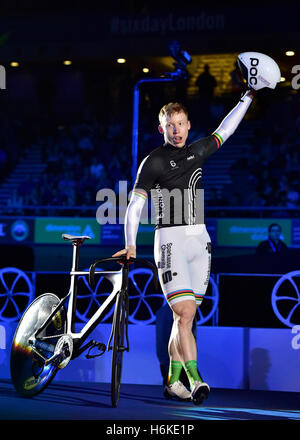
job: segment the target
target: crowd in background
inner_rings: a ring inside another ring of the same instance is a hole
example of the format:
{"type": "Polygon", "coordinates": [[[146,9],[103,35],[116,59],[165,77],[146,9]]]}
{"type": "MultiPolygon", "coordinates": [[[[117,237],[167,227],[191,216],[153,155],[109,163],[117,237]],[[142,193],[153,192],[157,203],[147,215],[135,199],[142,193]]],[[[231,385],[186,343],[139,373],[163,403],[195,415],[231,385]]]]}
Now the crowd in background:
{"type": "Polygon", "coordinates": [[[249,145],[243,157],[238,158],[234,164],[230,167],[229,172],[232,183],[224,188],[224,197],[229,205],[238,206],[265,206],[293,208],[300,207],[300,101],[296,94],[275,99],[270,103],[264,102],[258,116],[258,124],[249,140],[249,145]]]}
{"type": "MultiPolygon", "coordinates": [[[[63,121],[49,117],[49,113],[42,113],[33,117],[20,114],[15,118],[13,112],[7,115],[3,108],[0,120],[0,152],[1,184],[11,175],[19,162],[36,146],[41,153],[41,162],[44,167],[40,175],[28,174],[18,187],[1,207],[2,213],[13,212],[14,207],[20,210],[27,206],[36,206],[81,207],[83,213],[88,206],[96,206],[96,192],[103,187],[118,190],[117,183],[121,180],[131,181],[132,101],[128,102],[128,94],[123,98],[119,93],[120,104],[115,96],[115,107],[121,109],[109,117],[105,112],[109,112],[108,104],[103,102],[100,114],[91,106],[73,120],[63,121]]],[[[252,116],[255,128],[242,155],[228,170],[232,182],[225,186],[221,194],[211,190],[207,199],[207,206],[267,206],[300,207],[300,107],[298,94],[290,94],[283,89],[277,93],[258,96],[252,116]]],[[[140,120],[139,145],[139,161],[155,147],[161,145],[162,139],[157,130],[157,114],[153,110],[160,103],[156,93],[149,90],[143,97],[143,113],[140,120]]],[[[189,102],[187,97],[185,102],[191,111],[190,118],[202,122],[195,132],[192,127],[191,137],[204,136],[210,133],[230,108],[234,100],[220,97],[216,98],[212,95],[206,104],[201,106],[203,118],[199,118],[199,101],[189,102]]],[[[168,100],[168,91],[164,96],[168,100]]]]}

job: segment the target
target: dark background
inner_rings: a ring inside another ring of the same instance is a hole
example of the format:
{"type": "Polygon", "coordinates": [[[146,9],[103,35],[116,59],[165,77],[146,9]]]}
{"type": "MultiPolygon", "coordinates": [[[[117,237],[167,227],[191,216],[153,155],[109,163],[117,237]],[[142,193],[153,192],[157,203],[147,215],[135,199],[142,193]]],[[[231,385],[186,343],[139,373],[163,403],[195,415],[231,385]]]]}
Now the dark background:
{"type": "MultiPolygon", "coordinates": [[[[0,115],[1,185],[15,172],[19,162],[37,145],[44,171],[37,176],[32,169],[0,202],[1,215],[10,217],[59,216],[95,217],[95,192],[102,187],[113,188],[118,180],[131,180],[131,153],[133,88],[137,81],[150,75],[156,77],[175,70],[174,60],[170,54],[170,43],[176,39],[192,57],[192,63],[187,68],[187,78],[170,85],[145,85],[141,93],[139,161],[162,141],[156,130],[158,111],[167,100],[180,100],[189,107],[194,136],[209,134],[233,106],[240,93],[232,93],[228,88],[213,97],[209,104],[214,109],[221,108],[222,117],[217,111],[209,118],[200,94],[191,86],[195,63],[204,55],[220,57],[251,50],[266,53],[277,61],[285,80],[272,92],[265,90],[258,94],[255,107],[240,127],[249,131],[250,145],[228,170],[236,189],[229,185],[207,198],[206,217],[236,216],[230,208],[242,208],[243,215],[253,217],[253,211],[244,213],[246,208],[259,207],[258,219],[265,208],[274,207],[274,217],[282,207],[281,215],[286,218],[298,217],[300,204],[300,180],[298,151],[300,140],[300,108],[299,91],[292,88],[292,67],[299,64],[299,7],[296,2],[232,3],[185,2],[181,5],[171,5],[164,2],[111,1],[107,4],[86,1],[68,2],[3,1],[1,5],[0,28],[0,64],[6,68],[6,89],[0,91],[0,115]],[[89,169],[93,163],[104,165],[99,177],[90,176],[89,169]],[[198,27],[187,23],[187,17],[198,17],[198,27]],[[286,57],[285,50],[295,50],[295,57],[286,57]],[[127,58],[125,65],[115,62],[118,57],[127,58]],[[297,195],[291,206],[289,197],[291,192],[297,195]],[[143,66],[150,66],[149,75],[142,72],[143,66]],[[67,58],[72,61],[71,67],[62,64],[67,58]],[[19,61],[19,67],[11,67],[11,61],[19,61]],[[162,21],[165,27],[154,27],[162,21]]],[[[275,279],[229,277],[220,283],[221,291],[219,325],[281,327],[264,292],[272,289],[275,279]]],[[[288,257],[274,259],[267,257],[259,260],[250,249],[222,249],[214,248],[212,272],[282,273],[298,269],[298,249],[292,249],[288,257]]],[[[40,270],[44,261],[55,270],[67,270],[70,262],[70,248],[55,246],[30,246],[2,245],[0,258],[2,267],[14,265],[24,270],[40,270]]],[[[114,245],[83,251],[83,262],[117,250],[114,245]]],[[[140,252],[150,258],[153,249],[145,246],[140,252]]]]}

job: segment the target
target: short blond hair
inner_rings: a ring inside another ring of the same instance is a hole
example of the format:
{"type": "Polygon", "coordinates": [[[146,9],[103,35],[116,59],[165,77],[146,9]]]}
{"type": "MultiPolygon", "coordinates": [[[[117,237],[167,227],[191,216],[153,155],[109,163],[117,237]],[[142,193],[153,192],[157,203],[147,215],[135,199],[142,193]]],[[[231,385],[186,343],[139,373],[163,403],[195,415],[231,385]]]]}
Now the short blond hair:
{"type": "Polygon", "coordinates": [[[162,120],[164,116],[169,116],[169,117],[175,113],[177,113],[184,112],[186,115],[188,120],[188,112],[186,108],[183,104],[176,102],[175,103],[171,102],[162,107],[160,111],[158,116],[160,124],[162,123],[162,120]]]}

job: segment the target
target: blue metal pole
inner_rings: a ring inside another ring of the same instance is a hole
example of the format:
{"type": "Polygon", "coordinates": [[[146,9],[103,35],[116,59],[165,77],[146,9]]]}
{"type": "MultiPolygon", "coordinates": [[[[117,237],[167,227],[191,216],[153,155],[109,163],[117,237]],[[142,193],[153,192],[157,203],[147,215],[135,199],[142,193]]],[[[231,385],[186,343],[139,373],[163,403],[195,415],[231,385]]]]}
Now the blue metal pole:
{"type": "Polygon", "coordinates": [[[136,84],[134,88],[133,107],[133,115],[132,138],[132,166],[131,170],[132,184],[133,185],[135,181],[137,172],[137,166],[138,144],[138,139],[139,117],[139,106],[140,86],[142,83],[174,81],[179,79],[179,77],[173,74],[173,75],[169,77],[155,78],[147,78],[139,80],[136,84]]]}

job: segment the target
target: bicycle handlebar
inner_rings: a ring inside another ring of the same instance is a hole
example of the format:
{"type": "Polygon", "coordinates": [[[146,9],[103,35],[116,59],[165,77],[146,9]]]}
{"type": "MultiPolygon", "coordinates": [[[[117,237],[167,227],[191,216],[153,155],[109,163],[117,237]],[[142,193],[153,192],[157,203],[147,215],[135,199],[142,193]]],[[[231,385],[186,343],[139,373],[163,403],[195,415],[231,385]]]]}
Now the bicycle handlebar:
{"type": "Polygon", "coordinates": [[[96,288],[95,287],[95,268],[98,264],[109,261],[116,261],[123,265],[124,267],[128,267],[131,264],[136,262],[139,263],[143,264],[149,267],[152,271],[155,288],[158,288],[159,284],[158,283],[158,274],[157,269],[155,265],[149,261],[144,259],[130,257],[128,260],[126,256],[121,256],[119,257],[109,257],[100,259],[95,262],[90,266],[89,273],[89,283],[92,289],[96,288]]]}

